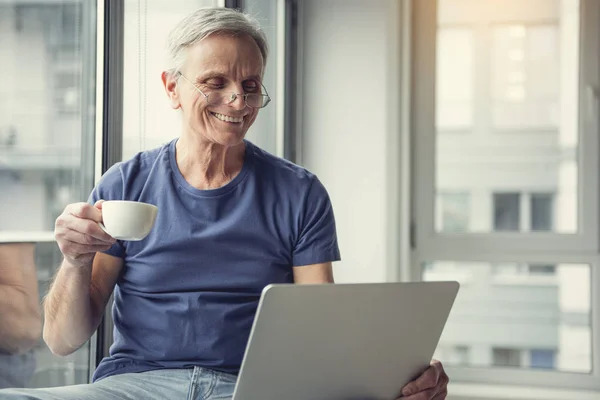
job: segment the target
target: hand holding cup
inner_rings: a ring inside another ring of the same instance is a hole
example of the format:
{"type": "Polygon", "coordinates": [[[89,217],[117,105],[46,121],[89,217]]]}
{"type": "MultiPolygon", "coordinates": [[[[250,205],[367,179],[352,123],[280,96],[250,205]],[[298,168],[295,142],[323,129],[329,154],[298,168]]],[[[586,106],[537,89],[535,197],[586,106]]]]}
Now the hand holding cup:
{"type": "Polygon", "coordinates": [[[117,241],[101,229],[99,224],[102,220],[102,207],[103,201],[101,200],[92,205],[84,202],[69,204],[55,222],[55,230],[54,234],[60,249],[65,258],[71,265],[79,267],[91,266],[92,261],[96,252],[108,249],[117,241]]]}
{"type": "Polygon", "coordinates": [[[57,218],[55,226],[55,237],[61,251],[66,259],[71,265],[80,267],[91,266],[95,253],[109,249],[118,240],[130,240],[135,241],[144,239],[149,233],[156,219],[158,208],[153,205],[141,202],[131,201],[108,201],[100,200],[93,205],[86,203],[76,203],[68,205],[62,214],[57,218]]]}

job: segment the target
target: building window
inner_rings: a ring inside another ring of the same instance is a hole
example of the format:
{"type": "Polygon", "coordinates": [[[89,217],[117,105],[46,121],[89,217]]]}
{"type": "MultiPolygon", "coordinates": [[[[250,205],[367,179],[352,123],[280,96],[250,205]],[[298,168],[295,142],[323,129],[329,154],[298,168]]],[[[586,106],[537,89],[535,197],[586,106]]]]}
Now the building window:
{"type": "Polygon", "coordinates": [[[556,266],[548,264],[538,264],[516,263],[498,263],[493,266],[493,275],[498,276],[509,276],[513,277],[534,276],[556,276],[556,266]]]}
{"type": "Polygon", "coordinates": [[[530,210],[531,222],[531,231],[547,231],[545,232],[553,231],[553,221],[554,199],[554,195],[550,193],[533,193],[531,196],[530,210]]]}
{"type": "Polygon", "coordinates": [[[509,367],[519,367],[522,365],[521,356],[521,352],[519,349],[505,348],[492,348],[492,363],[494,366],[509,367]]]}
{"type": "Polygon", "coordinates": [[[499,367],[521,367],[521,351],[517,349],[498,348],[494,348],[492,351],[492,364],[499,367]]]}
{"type": "Polygon", "coordinates": [[[520,193],[496,193],[493,195],[494,225],[494,231],[520,231],[520,193]]]}
{"type": "Polygon", "coordinates": [[[493,225],[495,231],[543,232],[552,232],[554,229],[554,193],[526,193],[508,192],[506,193],[493,193],[493,225]]]}
{"type": "Polygon", "coordinates": [[[528,267],[528,271],[529,275],[534,276],[551,276],[556,275],[556,266],[554,265],[536,264],[530,264],[528,267]]]}
{"type": "Polygon", "coordinates": [[[553,350],[536,349],[530,351],[530,367],[534,368],[555,369],[555,364],[556,352],[553,350]]]}
{"type": "Polygon", "coordinates": [[[555,364],[556,354],[555,350],[545,349],[540,349],[524,350],[512,348],[493,348],[492,353],[493,365],[503,367],[524,367],[546,369],[555,369],[555,364]]]}

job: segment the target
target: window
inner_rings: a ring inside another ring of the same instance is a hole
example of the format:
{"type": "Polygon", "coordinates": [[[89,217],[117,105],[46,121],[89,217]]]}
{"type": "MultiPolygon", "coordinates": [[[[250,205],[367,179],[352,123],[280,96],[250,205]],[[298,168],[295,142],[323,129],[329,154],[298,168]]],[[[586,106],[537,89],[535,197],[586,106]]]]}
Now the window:
{"type": "Polygon", "coordinates": [[[522,364],[521,355],[521,351],[517,349],[503,348],[492,348],[492,364],[496,366],[515,367],[520,367],[522,364]]]}
{"type": "Polygon", "coordinates": [[[552,232],[554,225],[554,193],[494,193],[493,198],[494,220],[494,231],[513,231],[552,232]]]}
{"type": "Polygon", "coordinates": [[[532,277],[537,276],[544,277],[542,276],[552,277],[556,276],[556,272],[557,270],[555,265],[545,264],[512,263],[508,263],[500,263],[494,264],[493,273],[496,276],[511,276],[532,277]]]}
{"type": "Polygon", "coordinates": [[[510,348],[493,348],[492,351],[493,365],[501,367],[522,367],[526,366],[531,368],[550,369],[554,369],[556,355],[554,350],[548,349],[539,349],[525,350],[510,348]]]}
{"type": "Polygon", "coordinates": [[[529,265],[529,267],[528,271],[530,275],[555,275],[556,273],[556,266],[554,265],[541,265],[536,264],[532,265],[529,265]]]}
{"type": "Polygon", "coordinates": [[[553,205],[554,198],[553,194],[531,194],[531,212],[530,210],[531,219],[530,225],[532,231],[553,231],[553,226],[554,204],[553,205]]]}
{"type": "Polygon", "coordinates": [[[530,351],[530,364],[532,368],[540,368],[551,369],[555,368],[555,361],[556,355],[554,350],[535,349],[530,351]]]}
{"type": "Polygon", "coordinates": [[[437,87],[436,97],[438,101],[438,106],[436,110],[436,126],[441,130],[461,130],[470,129],[473,117],[473,91],[472,87],[473,67],[473,48],[474,44],[472,30],[467,27],[440,27],[437,34],[438,38],[437,58],[439,63],[448,67],[437,69],[437,87]]]}
{"type": "Polygon", "coordinates": [[[437,355],[441,360],[453,365],[477,366],[486,367],[494,366],[528,368],[542,368],[568,372],[588,373],[591,369],[592,357],[591,349],[592,337],[590,284],[591,280],[589,264],[550,264],[507,262],[499,263],[464,261],[431,261],[423,265],[422,279],[426,281],[457,280],[461,287],[438,347],[437,355]]]}
{"type": "MultiPolygon", "coordinates": [[[[75,0],[66,2],[17,0],[9,2],[0,2],[0,33],[3,49],[0,53],[0,167],[0,254],[0,268],[30,268],[35,271],[37,290],[32,289],[29,294],[39,304],[63,258],[53,238],[54,221],[68,203],[85,200],[93,184],[94,170],[94,147],[95,50],[96,42],[95,33],[96,5],[93,1],[75,0]],[[32,265],[5,265],[17,251],[26,251],[32,265]]],[[[0,386],[43,387],[87,383],[90,370],[90,348],[89,344],[65,358],[54,356],[41,340],[31,350],[20,356],[0,354],[0,386]]]]}
{"type": "Polygon", "coordinates": [[[501,194],[494,194],[494,230],[499,231],[520,231],[520,193],[503,193],[501,194]]]}
{"type": "Polygon", "coordinates": [[[411,168],[411,278],[427,280],[458,280],[461,288],[439,344],[440,354],[448,360],[454,381],[600,389],[600,371],[591,364],[599,356],[591,344],[600,340],[600,333],[593,329],[600,323],[600,315],[592,298],[598,297],[599,273],[598,173],[600,129],[597,116],[597,96],[593,96],[600,74],[600,28],[595,20],[600,10],[599,2],[584,0],[533,2],[505,0],[495,6],[476,0],[426,0],[413,3],[413,25],[415,29],[411,44],[411,114],[410,138],[414,144],[411,168]],[[471,93],[470,116],[465,134],[457,134],[440,122],[449,102],[444,87],[463,85],[451,93],[471,93]],[[469,346],[466,365],[449,355],[455,346],[469,346]],[[463,48],[470,48],[468,57],[445,57],[456,45],[456,54],[465,55],[463,48]],[[468,193],[468,201],[459,200],[458,193],[468,193]],[[470,72],[465,78],[460,71],[466,69],[470,72]]]}

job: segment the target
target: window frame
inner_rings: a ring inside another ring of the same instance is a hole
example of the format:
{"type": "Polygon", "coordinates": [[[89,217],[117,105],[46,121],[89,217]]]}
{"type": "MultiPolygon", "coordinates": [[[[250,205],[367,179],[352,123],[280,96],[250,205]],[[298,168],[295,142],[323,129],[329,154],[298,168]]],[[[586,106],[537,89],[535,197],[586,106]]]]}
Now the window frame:
{"type": "Polygon", "coordinates": [[[599,171],[600,135],[598,97],[600,85],[600,16],[600,2],[592,0],[581,0],[580,11],[579,141],[577,150],[578,168],[578,231],[573,234],[534,232],[515,233],[503,232],[447,234],[436,232],[435,217],[436,201],[435,172],[436,131],[435,122],[435,98],[437,15],[437,0],[410,1],[412,27],[410,49],[403,49],[403,57],[411,57],[410,120],[411,171],[409,180],[411,189],[410,213],[405,221],[410,227],[410,263],[400,269],[403,280],[421,280],[423,262],[450,260],[454,261],[517,262],[539,264],[581,263],[590,265],[591,287],[591,324],[592,370],[589,374],[549,371],[494,368],[445,366],[453,382],[470,383],[526,385],[528,386],[600,390],[600,351],[596,344],[600,342],[600,307],[595,307],[600,301],[600,231],[598,207],[599,197],[598,183],[600,179],[599,171]]]}
{"type": "Polygon", "coordinates": [[[597,62],[585,62],[583,55],[595,53],[594,47],[599,45],[593,24],[594,11],[598,6],[589,0],[582,0],[581,24],[582,34],[580,54],[582,58],[580,68],[580,131],[578,175],[579,205],[578,232],[571,234],[547,233],[537,232],[518,236],[502,233],[482,234],[440,235],[435,231],[435,216],[429,211],[435,208],[435,186],[430,182],[435,182],[435,143],[436,139],[435,120],[435,90],[436,64],[435,59],[437,14],[435,0],[427,0],[422,2],[413,2],[414,15],[413,32],[414,45],[412,70],[419,73],[414,73],[412,103],[412,132],[420,132],[412,138],[414,147],[413,167],[418,173],[418,181],[424,183],[415,186],[413,202],[420,207],[415,207],[415,220],[420,221],[413,228],[419,248],[429,253],[452,253],[458,256],[473,247],[491,251],[500,246],[522,253],[534,251],[541,252],[549,248],[556,252],[577,252],[596,253],[600,250],[598,226],[597,222],[600,217],[596,206],[600,199],[597,187],[600,177],[598,173],[599,155],[600,139],[591,132],[599,132],[597,119],[590,110],[589,88],[598,86],[598,69],[597,62]]]}

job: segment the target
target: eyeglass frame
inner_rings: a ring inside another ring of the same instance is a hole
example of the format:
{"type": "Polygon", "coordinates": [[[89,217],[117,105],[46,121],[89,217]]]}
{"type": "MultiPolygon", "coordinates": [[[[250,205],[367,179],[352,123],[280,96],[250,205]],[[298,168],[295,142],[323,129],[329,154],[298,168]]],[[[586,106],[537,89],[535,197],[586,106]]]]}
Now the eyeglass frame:
{"type": "MultiPolygon", "coordinates": [[[[235,101],[239,97],[237,96],[242,96],[244,100],[244,104],[248,107],[255,109],[259,109],[264,108],[271,102],[271,98],[262,82],[259,82],[261,86],[265,93],[239,93],[231,92],[231,97],[229,101],[222,105],[228,105],[235,101]],[[247,95],[259,95],[264,98],[264,102],[262,107],[255,107],[248,105],[247,100],[247,95]]],[[[208,102],[208,98],[211,93],[205,94],[196,84],[191,81],[181,72],[177,70],[176,74],[181,77],[189,83],[201,94],[205,97],[206,102],[210,105],[215,105],[208,102]]]]}

